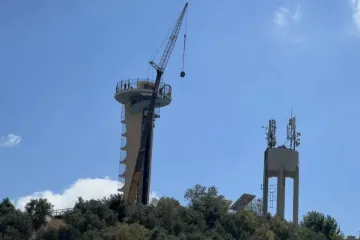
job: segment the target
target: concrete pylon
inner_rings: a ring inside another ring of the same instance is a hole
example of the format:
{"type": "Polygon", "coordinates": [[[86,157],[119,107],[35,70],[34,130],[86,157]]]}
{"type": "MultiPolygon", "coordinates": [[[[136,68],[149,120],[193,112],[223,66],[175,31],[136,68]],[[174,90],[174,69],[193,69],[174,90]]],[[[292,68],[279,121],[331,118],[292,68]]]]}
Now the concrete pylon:
{"type": "Polygon", "coordinates": [[[284,219],[285,211],[285,181],[287,177],[294,179],[293,196],[293,222],[298,224],[299,197],[299,153],[295,150],[283,147],[277,148],[267,148],[265,152],[264,163],[263,193],[263,214],[265,217],[268,213],[268,191],[269,186],[268,179],[272,177],[277,177],[277,203],[276,214],[284,219]]]}

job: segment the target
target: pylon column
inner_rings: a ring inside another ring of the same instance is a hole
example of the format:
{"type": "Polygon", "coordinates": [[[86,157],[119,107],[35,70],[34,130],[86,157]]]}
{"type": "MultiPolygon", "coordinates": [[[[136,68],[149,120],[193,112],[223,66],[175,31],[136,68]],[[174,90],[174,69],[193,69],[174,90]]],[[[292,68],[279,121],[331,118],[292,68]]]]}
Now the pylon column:
{"type": "Polygon", "coordinates": [[[263,212],[263,216],[266,216],[268,213],[268,183],[269,181],[267,168],[267,151],[265,151],[264,162],[264,167],[263,184],[263,204],[262,208],[263,212]]]}
{"type": "Polygon", "coordinates": [[[285,181],[284,170],[282,166],[281,166],[279,171],[279,175],[277,178],[277,215],[283,218],[284,218],[285,204],[285,181]]]}
{"type": "Polygon", "coordinates": [[[298,219],[299,203],[299,165],[296,166],[296,171],[294,175],[294,179],[293,194],[293,222],[297,224],[298,223],[298,219]]]}

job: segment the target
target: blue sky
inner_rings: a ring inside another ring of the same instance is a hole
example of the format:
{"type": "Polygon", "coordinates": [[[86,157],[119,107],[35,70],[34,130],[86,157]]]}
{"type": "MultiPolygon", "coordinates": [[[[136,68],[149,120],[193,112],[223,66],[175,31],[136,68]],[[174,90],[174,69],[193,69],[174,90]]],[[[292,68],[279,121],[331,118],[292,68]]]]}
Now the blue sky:
{"type": "MultiPolygon", "coordinates": [[[[358,170],[360,166],[357,143],[360,96],[358,92],[359,86],[360,17],[356,18],[357,2],[335,0],[303,1],[209,1],[202,0],[189,2],[188,33],[185,69],[187,74],[185,79],[178,77],[181,70],[182,39],[181,35],[163,79],[173,86],[173,103],[161,111],[161,118],[157,121],[153,157],[152,190],[164,195],[182,199],[185,190],[196,184],[214,185],[229,199],[235,200],[244,192],[261,195],[263,156],[266,144],[263,127],[271,117],[277,119],[279,143],[285,139],[285,128],[292,108],[297,117],[298,129],[303,134],[300,149],[300,215],[314,209],[337,218],[346,234],[358,234],[357,220],[359,215],[358,170]]],[[[14,146],[0,148],[0,196],[15,199],[41,191],[49,190],[60,195],[79,179],[111,177],[115,181],[118,173],[118,165],[121,127],[120,120],[120,106],[113,98],[116,82],[122,79],[148,77],[147,62],[172,27],[183,6],[184,1],[146,0],[124,1],[109,0],[105,1],[86,0],[72,1],[18,1],[0,1],[0,126],[1,144],[5,144],[9,133],[14,146]]],[[[290,219],[292,188],[287,188],[287,215],[290,219]]],[[[82,186],[82,193],[94,191],[92,184],[82,186]]]]}

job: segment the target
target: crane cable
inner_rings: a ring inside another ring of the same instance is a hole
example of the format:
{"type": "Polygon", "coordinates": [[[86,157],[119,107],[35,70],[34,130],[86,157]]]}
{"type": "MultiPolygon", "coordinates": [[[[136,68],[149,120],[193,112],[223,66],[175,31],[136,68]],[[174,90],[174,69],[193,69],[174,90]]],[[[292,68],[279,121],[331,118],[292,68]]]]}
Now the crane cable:
{"type": "Polygon", "coordinates": [[[188,11],[186,12],[185,21],[185,27],[184,38],[183,49],[182,64],[182,70],[180,76],[183,77],[185,76],[184,67],[185,69],[185,55],[186,45],[187,29],[187,21],[188,11]]]}
{"type": "Polygon", "coordinates": [[[182,67],[182,71],[184,71],[185,56],[186,42],[186,34],[184,34],[184,38],[183,51],[182,67]]]}

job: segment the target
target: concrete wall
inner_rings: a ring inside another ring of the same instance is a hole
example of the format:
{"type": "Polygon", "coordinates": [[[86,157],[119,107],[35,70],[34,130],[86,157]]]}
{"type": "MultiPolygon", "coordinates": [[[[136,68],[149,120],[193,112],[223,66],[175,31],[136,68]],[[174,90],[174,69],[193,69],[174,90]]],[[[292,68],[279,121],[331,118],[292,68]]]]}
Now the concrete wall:
{"type": "MultiPolygon", "coordinates": [[[[125,114],[126,134],[127,143],[126,146],[126,164],[125,168],[126,168],[123,191],[125,199],[134,199],[136,196],[129,196],[129,192],[131,184],[138,184],[134,182],[131,182],[140,146],[141,134],[142,128],[143,110],[135,113],[130,113],[130,103],[125,105],[125,114]]],[[[151,178],[151,170],[152,154],[150,160],[150,171],[149,178],[151,178]]],[[[139,180],[142,181],[142,175],[139,180]]],[[[153,139],[153,133],[152,135],[151,142],[153,139]]],[[[152,152],[152,149],[149,151],[152,152]]],[[[140,186],[141,188],[141,181],[140,186]]]]}
{"type": "Polygon", "coordinates": [[[140,140],[142,124],[142,111],[136,113],[130,114],[129,112],[130,104],[125,104],[125,117],[126,131],[127,135],[126,136],[127,140],[126,149],[126,168],[125,181],[123,189],[125,199],[129,198],[128,197],[129,191],[131,185],[131,181],[133,174],[140,145],[140,140]]]}
{"type": "Polygon", "coordinates": [[[296,171],[296,169],[299,164],[299,154],[298,152],[291,149],[285,148],[275,148],[271,149],[268,149],[267,158],[267,165],[268,177],[272,177],[279,176],[279,173],[280,169],[283,169],[285,176],[285,177],[289,177],[293,178],[294,174],[296,171]]]}
{"type": "MultiPolygon", "coordinates": [[[[114,96],[119,103],[124,104],[125,112],[125,120],[123,121],[126,126],[126,138],[127,142],[126,147],[122,150],[126,152],[126,157],[125,159],[126,163],[125,168],[124,185],[122,189],[125,199],[132,201],[138,196],[129,196],[129,191],[132,184],[136,184],[131,182],[135,166],[140,145],[141,132],[142,128],[142,122],[143,108],[148,106],[150,102],[149,100],[144,100],[145,97],[150,97],[152,93],[152,88],[144,88],[144,83],[149,83],[148,81],[135,80],[135,85],[131,84],[131,88],[124,89],[122,81],[114,96]],[[134,103],[136,99],[140,101],[134,103]],[[133,102],[132,106],[129,104],[133,102]]],[[[154,107],[163,107],[169,105],[171,102],[171,87],[166,84],[167,88],[162,89],[162,94],[159,94],[154,107]]],[[[142,172],[136,176],[139,183],[142,183],[142,177],[143,173],[142,172]]],[[[150,164],[149,168],[151,168],[152,156],[150,156],[150,164]]],[[[155,109],[155,118],[159,117],[155,109]]],[[[130,81],[123,82],[129,86],[130,81]]],[[[151,175],[151,169],[149,174],[149,182],[151,175]]],[[[149,151],[152,152],[152,147],[149,151]]],[[[152,145],[152,138],[151,140],[151,147],[152,145]]],[[[154,83],[150,82],[150,85],[154,83]]]]}

